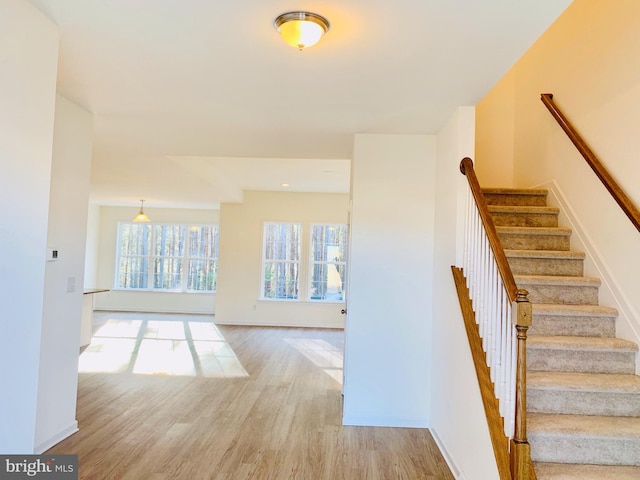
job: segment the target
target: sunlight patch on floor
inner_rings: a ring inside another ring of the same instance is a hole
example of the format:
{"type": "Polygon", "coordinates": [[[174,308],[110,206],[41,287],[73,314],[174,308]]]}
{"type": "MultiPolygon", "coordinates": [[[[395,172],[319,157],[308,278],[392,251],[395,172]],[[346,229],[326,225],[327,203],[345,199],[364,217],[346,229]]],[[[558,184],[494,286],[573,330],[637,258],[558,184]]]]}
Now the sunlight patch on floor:
{"type": "Polygon", "coordinates": [[[292,346],[337,382],[342,385],[343,377],[343,351],[339,348],[322,339],[306,339],[284,338],[285,342],[292,346]]]}
{"type": "Polygon", "coordinates": [[[181,340],[157,339],[146,339],[141,342],[132,372],[135,374],[196,376],[196,368],[187,341],[181,340]]]}
{"type": "Polygon", "coordinates": [[[90,344],[79,357],[79,373],[117,373],[130,372],[134,374],[149,375],[199,376],[213,378],[225,378],[248,377],[248,374],[218,328],[211,322],[206,322],[171,320],[147,320],[110,318],[97,329],[90,344]]]}

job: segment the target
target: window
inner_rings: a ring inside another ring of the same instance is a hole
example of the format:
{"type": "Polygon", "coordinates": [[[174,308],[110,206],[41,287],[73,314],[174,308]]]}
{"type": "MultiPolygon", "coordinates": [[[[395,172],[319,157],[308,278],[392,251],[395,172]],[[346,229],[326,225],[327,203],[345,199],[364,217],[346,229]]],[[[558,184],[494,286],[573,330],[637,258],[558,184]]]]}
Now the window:
{"type": "Polygon", "coordinates": [[[316,224],[311,226],[310,232],[299,223],[265,223],[263,237],[263,258],[261,299],[274,300],[295,300],[306,299],[312,301],[344,302],[344,293],[346,270],[347,226],[342,224],[316,224]],[[301,260],[308,257],[309,262],[301,260]],[[303,235],[306,240],[302,241],[303,235]]]}
{"type": "Polygon", "coordinates": [[[310,300],[333,301],[344,301],[344,292],[346,268],[347,226],[340,224],[334,225],[312,225],[311,229],[310,274],[310,283],[309,296],[310,300]]]}
{"type": "Polygon", "coordinates": [[[120,223],[118,229],[118,252],[116,269],[115,288],[126,289],[145,289],[175,291],[199,291],[214,292],[216,288],[218,237],[218,228],[214,225],[190,225],[120,223]]]}
{"type": "Polygon", "coordinates": [[[265,223],[264,228],[263,251],[263,267],[262,290],[261,298],[266,299],[294,300],[299,298],[300,280],[301,236],[302,228],[300,224],[290,223],[265,223]]]}

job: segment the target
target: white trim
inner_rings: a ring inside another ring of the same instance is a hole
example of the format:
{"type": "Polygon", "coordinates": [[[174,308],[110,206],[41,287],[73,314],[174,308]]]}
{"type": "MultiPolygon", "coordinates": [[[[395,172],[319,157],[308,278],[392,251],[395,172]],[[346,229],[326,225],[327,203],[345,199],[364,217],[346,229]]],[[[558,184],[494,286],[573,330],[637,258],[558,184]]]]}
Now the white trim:
{"type": "Polygon", "coordinates": [[[39,444],[34,447],[34,454],[41,454],[68,437],[75,433],[79,431],[78,422],[74,421],[72,424],[47,440],[39,444]]]}
{"type": "Polygon", "coordinates": [[[342,329],[344,329],[344,319],[340,319],[335,321],[329,320],[324,320],[320,322],[316,322],[312,320],[305,319],[300,321],[288,321],[284,319],[280,319],[276,322],[270,322],[268,321],[264,322],[260,321],[260,322],[248,320],[230,320],[218,322],[214,318],[214,323],[217,325],[232,325],[249,326],[272,327],[288,327],[311,328],[342,329]]]}
{"type": "Polygon", "coordinates": [[[122,293],[138,293],[142,292],[149,293],[176,294],[193,294],[200,295],[204,294],[211,295],[215,295],[217,291],[205,290],[184,290],[186,291],[178,290],[143,288],[136,289],[130,288],[112,288],[111,291],[122,293]]]}
{"type": "Polygon", "coordinates": [[[347,426],[362,426],[385,427],[417,428],[429,428],[429,421],[425,418],[409,418],[391,417],[343,416],[342,425],[347,426]]]}
{"type": "MultiPolygon", "coordinates": [[[[545,188],[550,192],[549,204],[561,208],[561,221],[566,221],[573,234],[570,242],[586,252],[585,268],[589,274],[589,270],[599,277],[602,283],[599,293],[600,301],[618,309],[619,314],[616,324],[616,336],[640,344],[640,333],[638,329],[640,322],[640,316],[631,303],[613,274],[606,261],[577,215],[555,179],[533,188],[545,188]]],[[[640,374],[640,362],[636,361],[636,374],[640,374]]]]}
{"type": "Polygon", "coordinates": [[[442,441],[435,428],[430,428],[430,432],[444,459],[456,480],[464,479],[464,477],[460,470],[455,463],[453,459],[447,449],[445,445],[442,441]]]}
{"type": "Polygon", "coordinates": [[[96,306],[93,311],[100,312],[121,312],[144,313],[166,313],[190,315],[206,315],[215,316],[215,309],[199,309],[177,308],[166,307],[156,308],[147,306],[142,308],[137,306],[119,306],[115,307],[111,305],[105,306],[96,306]]]}

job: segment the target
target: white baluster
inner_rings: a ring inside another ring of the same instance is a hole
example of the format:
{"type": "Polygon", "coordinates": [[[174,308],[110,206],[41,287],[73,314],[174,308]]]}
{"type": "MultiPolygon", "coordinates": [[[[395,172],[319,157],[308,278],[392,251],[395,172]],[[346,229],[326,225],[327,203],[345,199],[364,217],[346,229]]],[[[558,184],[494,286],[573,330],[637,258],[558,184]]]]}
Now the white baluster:
{"type": "Polygon", "coordinates": [[[505,288],[478,209],[470,189],[468,189],[466,206],[465,243],[463,255],[463,267],[480,334],[496,397],[499,402],[499,410],[504,419],[505,434],[513,439],[515,424],[515,385],[517,365],[517,341],[516,332],[512,319],[513,307],[505,288]]]}

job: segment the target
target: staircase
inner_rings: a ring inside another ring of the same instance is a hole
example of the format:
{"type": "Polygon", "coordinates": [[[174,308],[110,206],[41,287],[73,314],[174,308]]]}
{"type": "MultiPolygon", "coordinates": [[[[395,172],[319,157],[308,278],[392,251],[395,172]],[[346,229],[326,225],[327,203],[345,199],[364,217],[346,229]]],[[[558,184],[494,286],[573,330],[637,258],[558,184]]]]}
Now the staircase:
{"type": "Polygon", "coordinates": [[[527,289],[533,308],[533,325],[529,330],[527,346],[527,418],[528,438],[538,480],[554,479],[575,480],[640,479],[640,377],[635,375],[637,344],[615,337],[616,309],[598,305],[599,279],[583,276],[584,253],[570,250],[570,229],[558,227],[558,208],[547,207],[546,190],[484,189],[484,194],[518,287],[527,289]]]}

